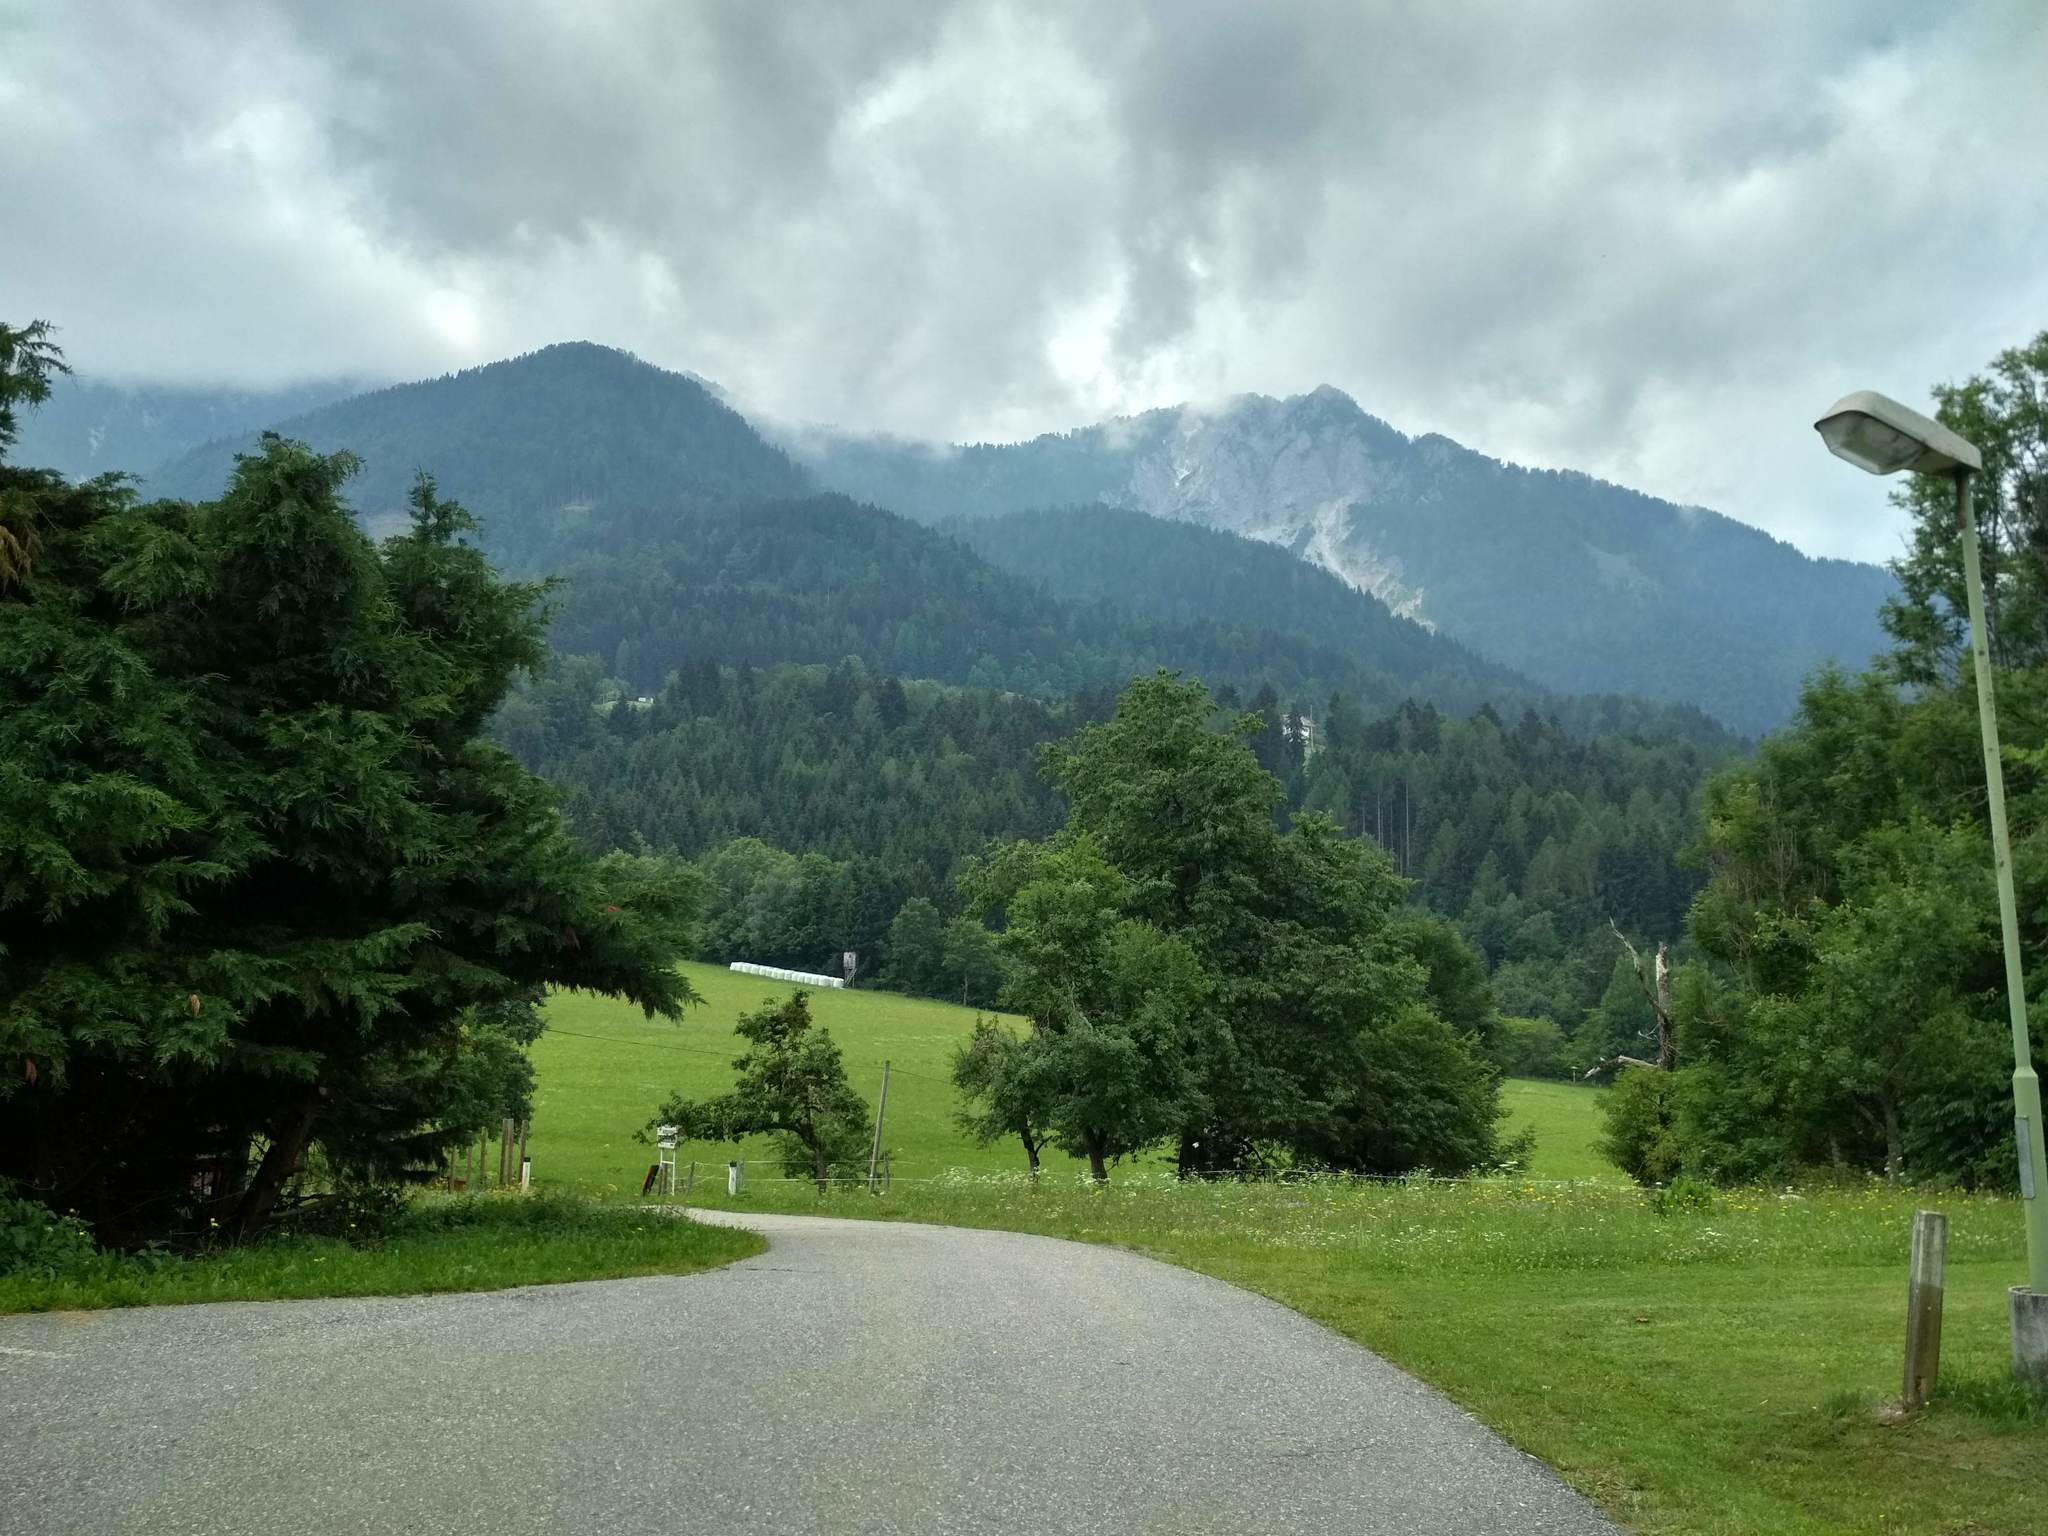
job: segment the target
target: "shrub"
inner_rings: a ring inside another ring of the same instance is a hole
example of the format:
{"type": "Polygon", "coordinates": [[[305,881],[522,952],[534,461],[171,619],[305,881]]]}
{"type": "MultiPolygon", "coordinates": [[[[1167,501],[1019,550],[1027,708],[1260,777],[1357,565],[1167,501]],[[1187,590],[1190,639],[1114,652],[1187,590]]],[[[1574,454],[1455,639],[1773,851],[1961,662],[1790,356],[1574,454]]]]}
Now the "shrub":
{"type": "Polygon", "coordinates": [[[1711,1211],[1714,1201],[1712,1187],[1701,1179],[1681,1174],[1668,1185],[1654,1189],[1650,1195],[1651,1208],[1661,1215],[1711,1211]]]}
{"type": "Polygon", "coordinates": [[[1666,1184],[1683,1169],[1682,1139],[1677,1130],[1677,1074],[1641,1068],[1623,1068],[1610,1091],[1600,1098],[1599,1110],[1605,1125],[1598,1149],[1614,1165],[1644,1185],[1666,1184]]]}
{"type": "Polygon", "coordinates": [[[0,1275],[35,1273],[53,1278],[83,1270],[97,1258],[97,1250],[87,1226],[75,1216],[61,1215],[36,1199],[19,1194],[11,1183],[0,1179],[0,1275]]]}

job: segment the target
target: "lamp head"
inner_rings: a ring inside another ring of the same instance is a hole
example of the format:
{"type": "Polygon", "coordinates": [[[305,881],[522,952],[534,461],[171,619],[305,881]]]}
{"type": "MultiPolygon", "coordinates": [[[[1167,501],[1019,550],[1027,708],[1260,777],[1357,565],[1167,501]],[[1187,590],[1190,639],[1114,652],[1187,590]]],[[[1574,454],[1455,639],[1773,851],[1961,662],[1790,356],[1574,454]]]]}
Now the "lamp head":
{"type": "Polygon", "coordinates": [[[1975,446],[1940,424],[1877,392],[1860,390],[1841,399],[1814,424],[1831,453],[1869,472],[1884,475],[1907,471],[1930,473],[1981,469],[1981,455],[1975,446]]]}

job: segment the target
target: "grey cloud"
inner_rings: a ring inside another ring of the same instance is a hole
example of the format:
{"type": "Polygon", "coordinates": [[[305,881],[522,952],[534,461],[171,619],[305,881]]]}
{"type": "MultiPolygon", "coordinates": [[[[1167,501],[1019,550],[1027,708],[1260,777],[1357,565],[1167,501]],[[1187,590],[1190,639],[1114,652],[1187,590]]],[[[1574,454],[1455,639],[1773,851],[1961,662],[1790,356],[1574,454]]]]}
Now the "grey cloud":
{"type": "Polygon", "coordinates": [[[1804,422],[1841,389],[1871,384],[1910,395],[2048,324],[2048,26],[2031,0],[1676,7],[1609,4],[1033,3],[568,6],[476,0],[419,8],[242,4],[161,8],[0,2],[0,143],[0,208],[0,304],[60,320],[77,363],[101,373],[264,382],[293,376],[422,373],[581,334],[711,376],[762,412],[940,437],[1018,435],[1189,395],[1336,384],[1408,431],[1440,430],[1501,456],[1586,469],[1759,522],[1816,550],[1882,558],[1895,535],[1878,492],[1816,455],[1804,422]]]}

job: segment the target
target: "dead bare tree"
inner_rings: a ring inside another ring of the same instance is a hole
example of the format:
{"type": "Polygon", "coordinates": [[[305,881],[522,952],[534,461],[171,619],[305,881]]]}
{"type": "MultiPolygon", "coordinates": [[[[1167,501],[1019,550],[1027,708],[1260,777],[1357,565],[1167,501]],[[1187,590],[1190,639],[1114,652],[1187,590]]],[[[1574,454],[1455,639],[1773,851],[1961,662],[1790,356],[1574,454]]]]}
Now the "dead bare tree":
{"type": "Polygon", "coordinates": [[[1656,1021],[1658,1048],[1655,1062],[1625,1055],[1611,1057],[1593,1065],[1584,1075],[1587,1079],[1624,1065],[1667,1072],[1675,1067],[1676,1049],[1671,999],[1671,969],[1668,943],[1659,942],[1650,976],[1646,974],[1644,959],[1611,919],[1610,928],[1629,955],[1633,974],[1645,999],[1651,1005],[1656,1021]]]}

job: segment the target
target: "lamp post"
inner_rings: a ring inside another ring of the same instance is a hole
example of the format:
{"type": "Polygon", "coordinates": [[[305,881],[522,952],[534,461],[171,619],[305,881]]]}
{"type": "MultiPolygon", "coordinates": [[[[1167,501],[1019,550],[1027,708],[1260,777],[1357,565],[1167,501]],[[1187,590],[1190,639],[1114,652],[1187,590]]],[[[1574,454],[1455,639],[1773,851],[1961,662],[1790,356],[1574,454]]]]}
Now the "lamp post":
{"type": "Polygon", "coordinates": [[[2032,1063],[1991,666],[1988,651],[1978,535],[1972,505],[1972,476],[1983,468],[1979,449],[1956,433],[1878,393],[1859,390],[1838,402],[1814,424],[1830,452],[1869,472],[1883,476],[1905,471],[1950,474],[1954,481],[1956,521],[1961,537],[2002,932],[2014,1066],[2015,1131],[2028,1255],[2029,1284],[2011,1291],[2015,1371],[2048,1387],[2048,1169],[2039,1082],[2032,1063]]]}

